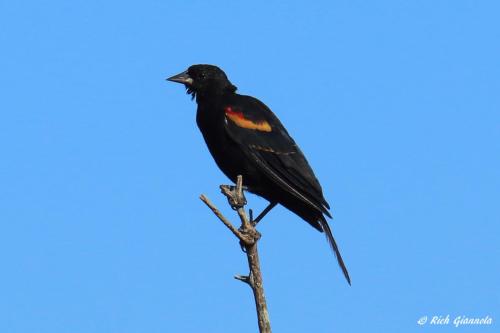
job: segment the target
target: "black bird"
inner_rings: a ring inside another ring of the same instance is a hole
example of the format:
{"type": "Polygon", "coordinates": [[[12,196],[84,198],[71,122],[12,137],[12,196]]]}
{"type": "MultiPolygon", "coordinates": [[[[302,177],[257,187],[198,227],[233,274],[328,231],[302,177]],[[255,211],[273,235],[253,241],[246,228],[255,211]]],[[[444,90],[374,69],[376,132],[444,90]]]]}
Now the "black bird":
{"type": "Polygon", "coordinates": [[[196,118],[197,124],[216,163],[228,178],[235,182],[238,175],[242,175],[248,190],[268,200],[270,204],[256,220],[259,220],[278,203],[295,213],[320,232],[325,232],[328,241],[349,284],[350,278],[330,228],[324,216],[331,217],[328,204],[323,195],[321,186],[300,149],[276,116],[266,105],[254,97],[236,94],[237,87],[232,84],[221,69],[212,65],[193,65],[186,71],[171,77],[166,80],[184,84],[188,94],[195,98],[198,105],[196,118]]]}

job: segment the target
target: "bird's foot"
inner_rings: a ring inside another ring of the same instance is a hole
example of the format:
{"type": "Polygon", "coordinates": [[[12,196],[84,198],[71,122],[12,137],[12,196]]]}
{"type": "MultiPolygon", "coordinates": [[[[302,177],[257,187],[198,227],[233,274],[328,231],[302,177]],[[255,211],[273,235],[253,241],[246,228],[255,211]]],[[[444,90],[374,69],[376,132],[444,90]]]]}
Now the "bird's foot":
{"type": "Polygon", "coordinates": [[[229,204],[232,208],[233,210],[237,210],[240,208],[244,207],[247,203],[247,201],[245,197],[244,192],[245,187],[242,187],[241,193],[240,190],[239,192],[236,186],[232,185],[221,185],[220,187],[223,194],[225,194],[228,199],[229,204]]]}
{"type": "Polygon", "coordinates": [[[247,253],[246,248],[244,242],[240,240],[239,244],[242,251],[242,252],[247,253]]]}
{"type": "MultiPolygon", "coordinates": [[[[261,234],[254,228],[253,227],[249,228],[243,227],[243,226],[238,229],[241,234],[247,239],[249,240],[250,244],[254,244],[255,243],[261,238],[261,234]]],[[[243,252],[247,252],[244,250],[243,249],[246,244],[240,241],[240,245],[242,245],[242,248],[243,252]]]]}

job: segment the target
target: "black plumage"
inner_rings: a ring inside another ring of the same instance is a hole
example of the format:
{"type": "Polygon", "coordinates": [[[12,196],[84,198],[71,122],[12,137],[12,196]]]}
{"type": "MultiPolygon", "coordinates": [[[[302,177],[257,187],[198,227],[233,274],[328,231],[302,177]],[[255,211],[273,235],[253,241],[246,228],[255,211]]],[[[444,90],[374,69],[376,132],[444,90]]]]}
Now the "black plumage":
{"type": "Polygon", "coordinates": [[[276,116],[266,105],[254,97],[237,94],[236,88],[228,79],[225,73],[214,65],[192,65],[187,71],[167,79],[176,82],[183,83],[198,105],[196,122],[216,163],[228,178],[235,182],[237,175],[242,175],[248,190],[266,199],[272,204],[279,203],[299,216],[316,229],[325,233],[328,241],[349,284],[350,278],[325,216],[331,217],[328,204],[323,195],[322,189],[314,173],[300,149],[276,116]]]}

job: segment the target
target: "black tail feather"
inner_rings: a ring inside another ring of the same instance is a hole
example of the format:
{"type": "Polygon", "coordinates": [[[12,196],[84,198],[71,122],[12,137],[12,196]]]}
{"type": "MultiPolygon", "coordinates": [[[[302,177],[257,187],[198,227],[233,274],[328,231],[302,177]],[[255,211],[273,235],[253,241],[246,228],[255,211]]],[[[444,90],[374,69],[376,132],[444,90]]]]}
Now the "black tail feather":
{"type": "Polygon", "coordinates": [[[337,245],[334,238],[331,230],[324,216],[321,216],[319,220],[319,224],[320,223],[322,228],[325,233],[327,239],[330,246],[334,252],[337,259],[339,265],[342,270],[345,277],[350,286],[351,284],[351,280],[347,269],[345,265],[337,245]]]}

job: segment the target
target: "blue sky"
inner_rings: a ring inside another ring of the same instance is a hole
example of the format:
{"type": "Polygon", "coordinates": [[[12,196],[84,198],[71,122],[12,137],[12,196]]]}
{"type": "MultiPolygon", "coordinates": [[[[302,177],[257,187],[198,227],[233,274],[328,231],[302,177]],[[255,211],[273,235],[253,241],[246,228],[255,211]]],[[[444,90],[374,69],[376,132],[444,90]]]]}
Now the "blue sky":
{"type": "MultiPolygon", "coordinates": [[[[241,93],[257,96],[274,110],[307,155],[334,210],[331,224],[353,279],[351,288],[345,282],[323,236],[284,208],[274,209],[261,225],[260,255],[272,326],[275,332],[457,332],[452,325],[437,327],[417,325],[419,317],[441,315],[494,318],[494,325],[469,327],[470,332],[497,332],[500,318],[500,268],[498,264],[500,233],[500,43],[499,2],[493,1],[336,1],[298,2],[256,1],[245,5],[227,1],[106,1],[55,1],[48,2],[22,1],[0,2],[0,91],[0,230],[0,331],[7,333],[30,332],[255,332],[257,328],[250,290],[231,276],[247,272],[246,260],[234,238],[197,198],[202,192],[234,219],[217,187],[227,181],[211,159],[195,124],[195,105],[179,86],[163,80],[195,63],[212,63],[223,68],[241,93]]],[[[249,205],[259,211],[267,202],[249,195],[249,205]]]]}

